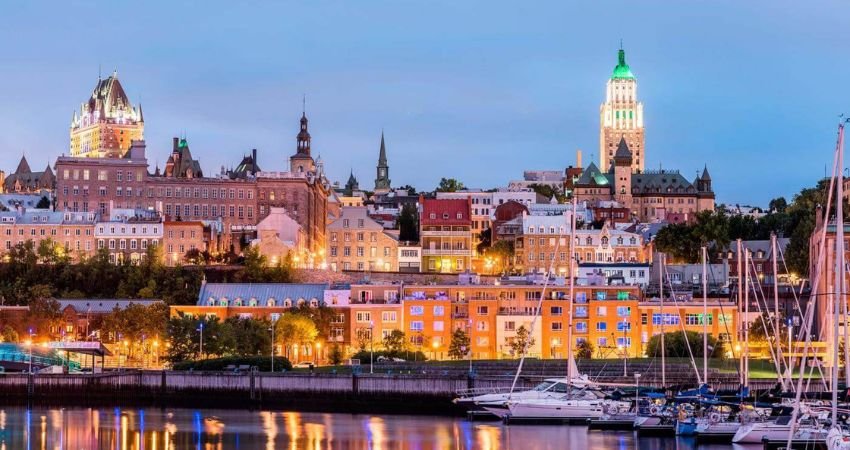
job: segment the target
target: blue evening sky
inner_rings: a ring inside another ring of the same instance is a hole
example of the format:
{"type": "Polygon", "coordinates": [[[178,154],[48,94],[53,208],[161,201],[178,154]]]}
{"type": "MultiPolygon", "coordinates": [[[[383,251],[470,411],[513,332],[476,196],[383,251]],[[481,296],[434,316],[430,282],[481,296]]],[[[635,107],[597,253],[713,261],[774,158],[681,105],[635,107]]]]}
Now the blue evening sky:
{"type": "Polygon", "coordinates": [[[834,146],[838,113],[850,111],[850,91],[842,81],[850,71],[847,37],[850,5],[839,1],[500,1],[384,0],[241,2],[192,1],[5,2],[0,12],[0,167],[12,171],[23,151],[36,171],[67,150],[69,119],[94,86],[100,64],[105,74],[115,68],[132,101],[144,104],[149,160],[162,164],[169,154],[171,137],[184,133],[207,174],[238,163],[242,154],[258,147],[261,168],[282,171],[294,150],[302,95],[306,93],[314,153],[323,156],[330,179],[344,182],[352,168],[364,188],[372,188],[381,129],[386,132],[392,182],[432,190],[442,176],[455,177],[471,187],[496,187],[521,177],[523,169],[561,169],[575,163],[575,149],[583,149],[585,165],[598,149],[599,106],[622,39],[645,106],[647,166],[680,169],[689,179],[707,163],[720,202],[766,204],[773,196],[789,196],[822,177],[834,146]]]}

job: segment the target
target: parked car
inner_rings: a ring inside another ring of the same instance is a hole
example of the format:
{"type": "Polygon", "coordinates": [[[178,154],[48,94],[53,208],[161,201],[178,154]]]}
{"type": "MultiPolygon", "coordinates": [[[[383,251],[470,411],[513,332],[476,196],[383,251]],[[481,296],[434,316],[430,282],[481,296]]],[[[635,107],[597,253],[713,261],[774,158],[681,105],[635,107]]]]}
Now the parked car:
{"type": "Polygon", "coordinates": [[[297,363],[292,366],[293,368],[308,369],[314,367],[314,363],[312,362],[307,361],[303,361],[298,363],[297,363]]]}

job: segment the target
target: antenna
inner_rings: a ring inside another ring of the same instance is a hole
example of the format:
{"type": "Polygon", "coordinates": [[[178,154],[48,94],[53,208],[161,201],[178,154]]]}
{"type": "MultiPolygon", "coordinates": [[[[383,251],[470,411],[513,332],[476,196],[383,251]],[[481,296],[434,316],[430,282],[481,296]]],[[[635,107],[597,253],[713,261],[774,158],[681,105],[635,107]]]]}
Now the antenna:
{"type": "Polygon", "coordinates": [[[302,103],[302,115],[305,116],[306,116],[306,94],[303,94],[302,103]]]}

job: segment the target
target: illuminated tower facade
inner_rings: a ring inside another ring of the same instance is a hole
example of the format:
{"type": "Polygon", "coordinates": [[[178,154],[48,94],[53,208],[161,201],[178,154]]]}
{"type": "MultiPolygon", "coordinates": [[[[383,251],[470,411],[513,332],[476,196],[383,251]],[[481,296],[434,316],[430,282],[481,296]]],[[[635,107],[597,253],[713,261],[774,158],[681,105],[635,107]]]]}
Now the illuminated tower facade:
{"type": "Polygon", "coordinates": [[[116,158],[124,157],[130,147],[132,140],[143,140],[144,120],[141,105],[135,106],[131,104],[117,76],[117,72],[113,72],[107,79],[99,79],[89,99],[81,104],[79,111],[74,112],[70,127],[70,155],[74,157],[107,157],[116,158]]]}
{"type": "Polygon", "coordinates": [[[624,49],[618,51],[618,63],[615,67],[612,75],[607,84],[605,101],[600,107],[600,168],[604,171],[609,169],[613,161],[621,139],[625,139],[632,156],[632,169],[643,173],[645,165],[645,135],[643,115],[643,105],[638,100],[636,79],[626,62],[624,49]]]}

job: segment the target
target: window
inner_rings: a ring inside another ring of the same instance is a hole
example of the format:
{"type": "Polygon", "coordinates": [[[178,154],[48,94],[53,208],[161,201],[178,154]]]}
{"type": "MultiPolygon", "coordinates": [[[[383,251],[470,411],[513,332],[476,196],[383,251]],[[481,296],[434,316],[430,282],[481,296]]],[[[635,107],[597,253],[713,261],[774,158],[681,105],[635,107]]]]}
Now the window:
{"type": "Polygon", "coordinates": [[[477,314],[480,315],[487,315],[488,313],[488,306],[478,306],[477,309],[477,314]]]}
{"type": "Polygon", "coordinates": [[[618,337],[616,338],[617,346],[620,347],[625,347],[627,348],[631,346],[631,338],[629,337],[618,337]]]}
{"type": "Polygon", "coordinates": [[[596,315],[600,317],[604,317],[607,316],[607,307],[605,306],[598,306],[596,310],[596,315]]]}
{"type": "Polygon", "coordinates": [[[504,330],[507,331],[515,331],[516,327],[515,322],[513,321],[506,321],[504,324],[504,330]]]}
{"type": "Polygon", "coordinates": [[[617,316],[620,317],[629,317],[630,315],[630,307],[621,306],[617,306],[617,316]]]}
{"type": "Polygon", "coordinates": [[[575,329],[577,333],[586,333],[587,331],[587,322],[581,321],[579,321],[575,323],[575,329]]]}
{"type": "Polygon", "coordinates": [[[575,309],[575,316],[579,318],[587,318],[588,316],[588,307],[586,306],[576,306],[575,309]]]}
{"type": "Polygon", "coordinates": [[[433,324],[433,331],[437,332],[441,332],[444,331],[444,322],[442,321],[434,321],[433,324]]]}
{"type": "Polygon", "coordinates": [[[607,331],[607,323],[605,322],[597,322],[596,325],[596,331],[602,332],[607,331]]]}
{"type": "Polygon", "coordinates": [[[597,346],[600,347],[607,347],[607,338],[605,337],[599,337],[597,340],[597,346]]]}
{"type": "MultiPolygon", "coordinates": [[[[664,325],[678,325],[680,322],[680,317],[676,314],[664,313],[663,322],[664,325]]],[[[653,313],[652,321],[654,325],[662,325],[662,315],[659,313],[653,313]]]]}
{"type": "Polygon", "coordinates": [[[624,332],[631,331],[631,323],[622,321],[621,322],[617,322],[617,331],[620,332],[624,332]]]}
{"type": "Polygon", "coordinates": [[[555,316],[561,316],[562,314],[562,307],[560,306],[552,306],[550,309],[550,315],[555,316]]]}
{"type": "Polygon", "coordinates": [[[356,321],[362,323],[367,322],[371,322],[371,312],[359,311],[356,314],[356,321]]]}
{"type": "Polygon", "coordinates": [[[413,316],[420,316],[424,314],[424,306],[420,305],[414,305],[410,306],[410,315],[413,316]]]}
{"type": "Polygon", "coordinates": [[[551,325],[551,330],[554,331],[560,331],[563,329],[562,326],[562,322],[552,322],[551,325]]]}
{"type": "Polygon", "coordinates": [[[444,314],[444,306],[440,305],[437,305],[433,307],[433,315],[436,316],[443,316],[444,314]]]}
{"type": "Polygon", "coordinates": [[[410,331],[420,331],[420,332],[424,330],[424,322],[422,321],[411,321],[410,324],[410,331]]]}
{"type": "Polygon", "coordinates": [[[397,312],[395,311],[383,311],[382,314],[382,322],[396,322],[397,320],[397,312]]]}

